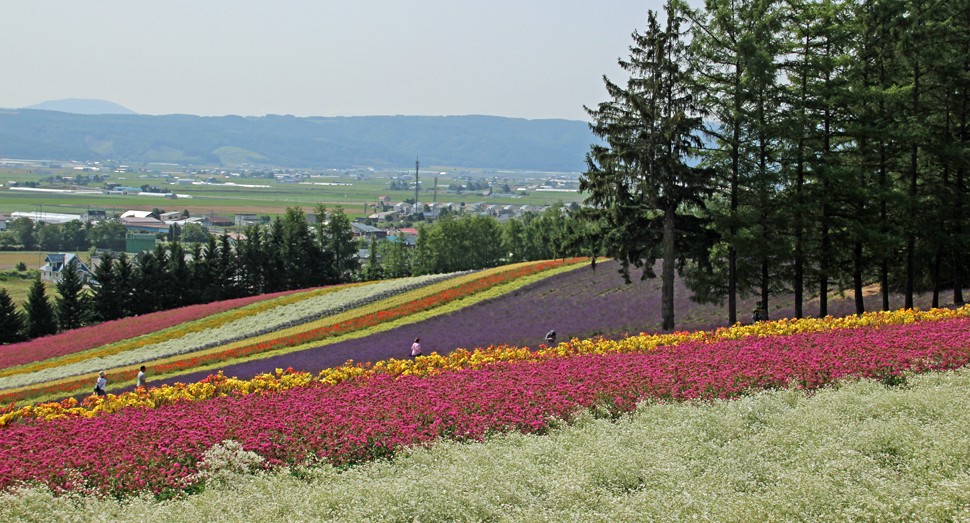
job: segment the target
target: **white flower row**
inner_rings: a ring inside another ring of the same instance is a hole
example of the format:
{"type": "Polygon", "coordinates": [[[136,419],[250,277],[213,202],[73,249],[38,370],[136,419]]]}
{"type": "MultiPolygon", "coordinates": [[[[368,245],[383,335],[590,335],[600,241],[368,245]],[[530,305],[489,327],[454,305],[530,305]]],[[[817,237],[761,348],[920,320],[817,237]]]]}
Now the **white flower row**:
{"type": "Polygon", "coordinates": [[[460,273],[445,274],[396,279],[344,289],[313,297],[265,311],[206,330],[187,333],[183,336],[104,357],[96,357],[83,361],[40,370],[34,372],[0,378],[0,389],[20,387],[125,366],[134,365],[163,358],[185,354],[265,334],[309,322],[429,284],[453,277],[460,273]]]}

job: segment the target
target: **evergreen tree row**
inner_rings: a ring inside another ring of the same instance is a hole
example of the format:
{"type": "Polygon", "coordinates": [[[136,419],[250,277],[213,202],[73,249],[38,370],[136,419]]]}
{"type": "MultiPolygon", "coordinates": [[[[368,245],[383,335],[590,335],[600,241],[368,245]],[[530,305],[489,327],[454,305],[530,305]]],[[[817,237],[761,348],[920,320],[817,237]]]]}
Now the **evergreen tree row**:
{"type": "Polygon", "coordinates": [[[93,277],[98,283],[93,289],[91,300],[93,314],[97,320],[104,321],[189,305],[268,293],[348,282],[354,278],[359,264],[356,258],[356,245],[349,219],[340,207],[329,212],[320,204],[315,211],[318,227],[315,234],[311,231],[303,211],[298,208],[288,208],[284,216],[276,218],[266,231],[256,225],[245,229],[245,238],[233,245],[227,233],[218,238],[211,236],[206,244],[192,244],[188,251],[179,241],[157,244],[155,249],[140,254],[135,265],[123,252],[117,260],[107,255],[93,270],[93,277]]]}
{"type": "Polygon", "coordinates": [[[854,290],[857,313],[864,313],[863,286],[879,284],[883,309],[912,306],[914,293],[932,291],[934,307],[943,289],[954,289],[954,302],[963,303],[968,239],[966,174],[970,159],[968,116],[970,97],[970,1],[959,0],[708,0],[697,10],[681,0],[668,1],[665,24],[652,12],[645,32],[635,32],[630,58],[619,63],[632,77],[623,85],[605,81],[610,100],[588,110],[594,131],[605,143],[591,148],[581,189],[591,194],[585,218],[603,225],[598,239],[614,256],[650,272],[659,254],[664,258],[665,328],[672,328],[673,266],[678,264],[697,300],[728,303],[730,324],[737,321],[737,296],[760,296],[766,310],[773,295],[794,292],[798,318],[808,299],[819,299],[821,316],[827,314],[827,298],[833,290],[854,290]],[[902,292],[904,303],[890,303],[891,292],[902,292]]]}

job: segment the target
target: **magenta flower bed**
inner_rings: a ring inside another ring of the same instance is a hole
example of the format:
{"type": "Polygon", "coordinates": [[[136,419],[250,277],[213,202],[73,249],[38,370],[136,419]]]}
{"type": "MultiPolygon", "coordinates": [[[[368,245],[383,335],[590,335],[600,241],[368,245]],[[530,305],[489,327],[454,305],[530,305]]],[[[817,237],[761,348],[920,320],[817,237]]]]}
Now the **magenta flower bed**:
{"type": "Polygon", "coordinates": [[[90,488],[118,495],[146,488],[157,493],[185,488],[185,478],[193,473],[206,449],[229,438],[266,458],[266,467],[302,462],[312,454],[342,465],[391,455],[403,447],[426,443],[442,437],[478,440],[495,433],[514,431],[538,434],[549,429],[553,418],[569,419],[577,410],[600,406],[615,414],[630,411],[644,396],[666,400],[728,398],[753,390],[791,386],[813,389],[850,376],[877,378],[892,382],[902,373],[961,367],[970,360],[970,320],[962,319],[767,338],[749,338],[711,344],[686,343],[647,353],[595,355],[556,359],[538,363],[502,363],[476,370],[397,379],[386,375],[346,382],[336,386],[299,389],[274,394],[182,403],[161,409],[128,409],[118,415],[15,424],[0,431],[0,487],[6,488],[20,481],[36,481],[66,490],[83,487],[74,480],[79,472],[90,488]]]}
{"type": "Polygon", "coordinates": [[[110,321],[20,343],[0,346],[0,369],[75,353],[150,333],[186,322],[195,320],[261,301],[308,290],[301,289],[195,305],[133,317],[110,321]]]}

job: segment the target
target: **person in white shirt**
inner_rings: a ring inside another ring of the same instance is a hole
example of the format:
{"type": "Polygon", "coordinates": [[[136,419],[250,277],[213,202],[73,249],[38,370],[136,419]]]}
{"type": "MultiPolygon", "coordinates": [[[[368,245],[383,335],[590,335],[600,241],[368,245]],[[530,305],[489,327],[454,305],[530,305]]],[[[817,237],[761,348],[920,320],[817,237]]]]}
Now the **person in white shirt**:
{"type": "Polygon", "coordinates": [[[147,387],[147,380],[145,370],[146,372],[146,367],[141,365],[139,372],[137,376],[137,381],[136,388],[141,387],[147,387]]]}
{"type": "Polygon", "coordinates": [[[99,396],[105,396],[106,394],[105,389],[107,384],[107,380],[105,378],[105,371],[100,371],[99,374],[94,391],[95,394],[99,396]]]}
{"type": "Polygon", "coordinates": [[[418,356],[422,355],[420,343],[420,338],[415,338],[414,342],[411,348],[411,357],[414,358],[418,356]]]}

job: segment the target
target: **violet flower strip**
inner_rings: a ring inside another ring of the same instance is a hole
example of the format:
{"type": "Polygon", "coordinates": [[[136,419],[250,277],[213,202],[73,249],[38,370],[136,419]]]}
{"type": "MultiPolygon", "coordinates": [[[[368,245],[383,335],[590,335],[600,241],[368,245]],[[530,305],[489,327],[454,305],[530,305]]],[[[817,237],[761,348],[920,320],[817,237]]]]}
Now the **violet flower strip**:
{"type": "Polygon", "coordinates": [[[74,353],[146,334],[258,302],[300,292],[306,292],[313,289],[300,289],[196,305],[106,322],[28,341],[0,347],[0,368],[6,368],[74,353]]]}
{"type": "Polygon", "coordinates": [[[692,342],[645,353],[588,355],[533,363],[500,363],[473,370],[399,379],[386,375],[278,393],[183,403],[157,409],[134,409],[90,419],[64,419],[15,424],[0,432],[0,487],[7,488],[21,481],[37,481],[62,489],[92,488],[103,492],[122,493],[145,489],[157,492],[185,487],[207,448],[230,438],[266,458],[266,466],[303,462],[313,455],[337,463],[352,463],[392,454],[403,447],[429,442],[442,437],[478,440],[501,431],[544,432],[555,418],[568,419],[580,408],[606,407],[613,412],[630,411],[640,399],[730,398],[751,390],[789,386],[817,388],[850,376],[884,378],[908,372],[958,368],[970,360],[970,320],[961,319],[765,338],[747,338],[708,344],[692,342]]]}

